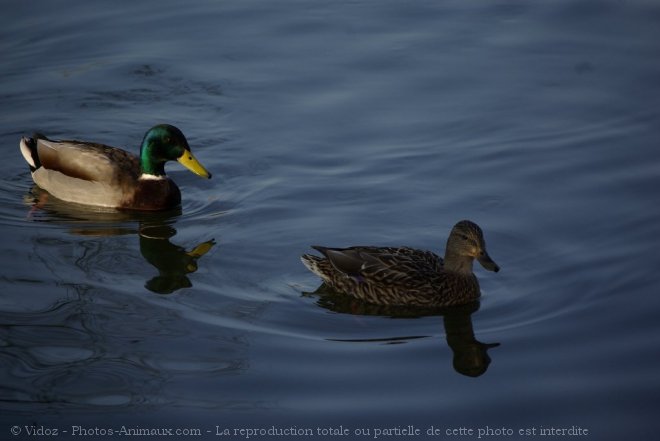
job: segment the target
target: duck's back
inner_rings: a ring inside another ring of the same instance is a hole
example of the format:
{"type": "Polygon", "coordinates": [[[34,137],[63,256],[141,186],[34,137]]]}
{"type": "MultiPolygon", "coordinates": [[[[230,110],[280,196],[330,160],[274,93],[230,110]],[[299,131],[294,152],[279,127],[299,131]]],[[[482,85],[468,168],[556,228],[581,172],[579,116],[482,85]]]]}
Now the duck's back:
{"type": "Polygon", "coordinates": [[[336,248],[314,247],[324,255],[326,259],[308,255],[303,255],[303,263],[333,288],[370,303],[385,305],[411,305],[427,307],[447,306],[467,302],[477,298],[479,293],[478,284],[474,275],[465,276],[446,272],[443,267],[443,259],[433,252],[404,247],[362,247],[336,248]]]}
{"type": "Polygon", "coordinates": [[[41,166],[48,170],[60,172],[67,176],[85,180],[111,183],[129,177],[134,180],[139,177],[140,169],[138,156],[121,149],[100,144],[69,140],[59,141],[51,140],[41,135],[35,135],[32,141],[36,143],[36,150],[41,166]]]}

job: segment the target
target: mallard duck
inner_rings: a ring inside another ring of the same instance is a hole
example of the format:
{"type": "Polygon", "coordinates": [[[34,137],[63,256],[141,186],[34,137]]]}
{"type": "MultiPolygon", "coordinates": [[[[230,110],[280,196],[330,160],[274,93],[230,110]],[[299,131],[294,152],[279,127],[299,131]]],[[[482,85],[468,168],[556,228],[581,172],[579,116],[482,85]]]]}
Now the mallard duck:
{"type": "Polygon", "coordinates": [[[334,289],[370,303],[384,305],[400,305],[426,307],[442,307],[468,303],[480,298],[480,288],[476,277],[473,273],[473,262],[476,258],[485,269],[497,272],[500,268],[488,255],[481,228],[476,224],[468,220],[462,220],[453,227],[447,241],[444,260],[433,252],[404,247],[383,247],[361,246],[345,248],[312,247],[321,253],[324,257],[305,254],[301,258],[304,265],[334,289]]]}
{"type": "Polygon", "coordinates": [[[89,205],[130,210],[162,210],[178,206],[181,201],[180,191],[176,184],[166,176],[164,166],[167,161],[176,160],[195,174],[205,178],[211,178],[211,174],[194,157],[182,132],[172,125],[162,124],[150,128],[143,138],[139,157],[121,149],[100,144],[70,140],[52,140],[40,134],[21,138],[20,151],[29,165],[34,182],[40,187],[61,200],[89,205]]]}

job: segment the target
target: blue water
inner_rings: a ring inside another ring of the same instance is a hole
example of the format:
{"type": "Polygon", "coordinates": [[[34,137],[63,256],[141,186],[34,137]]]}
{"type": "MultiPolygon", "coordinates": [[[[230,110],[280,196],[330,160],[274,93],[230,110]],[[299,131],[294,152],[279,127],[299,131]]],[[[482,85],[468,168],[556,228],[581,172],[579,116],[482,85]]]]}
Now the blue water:
{"type": "Polygon", "coordinates": [[[58,430],[59,439],[96,439],[114,439],[123,427],[193,429],[201,434],[180,439],[246,439],[248,427],[256,430],[249,439],[306,439],[310,436],[259,435],[258,429],[311,429],[315,439],[373,439],[377,428],[418,428],[420,435],[391,435],[385,439],[453,439],[452,429],[464,429],[463,439],[546,439],[541,429],[584,429],[591,440],[656,439],[660,390],[660,274],[660,192],[660,3],[649,1],[458,2],[256,1],[134,2],[119,6],[79,1],[10,3],[0,17],[0,146],[2,153],[0,188],[0,439],[29,439],[33,430],[58,430]],[[374,309],[313,293],[321,282],[298,261],[311,245],[405,245],[442,252],[451,226],[464,217],[480,224],[499,274],[475,267],[484,294],[479,306],[445,315],[409,313],[400,309],[374,309]],[[196,156],[215,176],[206,182],[173,163],[166,170],[182,189],[182,210],[155,215],[112,215],[56,202],[35,188],[18,148],[19,138],[38,130],[53,138],[86,139],[136,151],[146,129],[164,121],[183,130],[196,156]],[[497,344],[482,351],[478,375],[470,376],[455,363],[457,328],[460,343],[497,344]],[[202,243],[206,254],[193,260],[186,253],[202,243]],[[347,437],[315,430],[341,426],[347,437]]]}

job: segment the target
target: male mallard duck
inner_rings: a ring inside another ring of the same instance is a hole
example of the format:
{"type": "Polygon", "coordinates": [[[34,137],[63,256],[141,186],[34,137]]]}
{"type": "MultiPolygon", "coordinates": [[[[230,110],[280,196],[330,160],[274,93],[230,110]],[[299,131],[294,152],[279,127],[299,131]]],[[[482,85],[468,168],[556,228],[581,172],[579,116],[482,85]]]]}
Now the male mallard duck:
{"type": "Polygon", "coordinates": [[[172,125],[162,124],[153,127],[146,133],[142,142],[139,157],[121,149],[100,144],[70,140],[55,141],[36,133],[32,138],[22,137],[20,144],[21,152],[28,163],[35,183],[54,196],[65,201],[97,206],[136,210],[158,210],[176,207],[181,203],[180,191],[176,184],[165,175],[164,165],[167,161],[176,160],[194,173],[205,178],[211,178],[211,174],[194,157],[182,132],[172,125]]]}
{"type": "Polygon", "coordinates": [[[324,282],[335,289],[370,303],[385,305],[404,305],[426,307],[442,307],[468,303],[480,297],[480,289],[476,276],[472,273],[473,259],[477,259],[485,269],[497,272],[500,267],[487,255],[485,242],[480,227],[471,221],[463,220],[454,225],[447,242],[444,260],[432,252],[403,247],[366,247],[332,248],[312,246],[326,258],[305,254],[301,258],[304,265],[313,272],[322,278],[324,282]]]}

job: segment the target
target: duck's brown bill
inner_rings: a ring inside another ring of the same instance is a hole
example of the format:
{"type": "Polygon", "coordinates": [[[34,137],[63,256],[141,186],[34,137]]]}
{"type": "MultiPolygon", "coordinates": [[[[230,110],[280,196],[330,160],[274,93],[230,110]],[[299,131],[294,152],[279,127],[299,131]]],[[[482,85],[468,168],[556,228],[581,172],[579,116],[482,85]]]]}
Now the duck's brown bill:
{"type": "Polygon", "coordinates": [[[498,272],[500,268],[499,267],[490,257],[488,254],[484,253],[483,255],[477,258],[477,259],[482,266],[486,269],[490,271],[498,272]]]}

